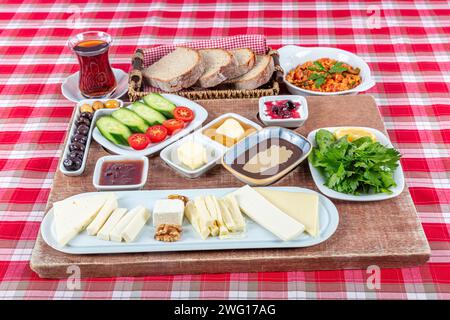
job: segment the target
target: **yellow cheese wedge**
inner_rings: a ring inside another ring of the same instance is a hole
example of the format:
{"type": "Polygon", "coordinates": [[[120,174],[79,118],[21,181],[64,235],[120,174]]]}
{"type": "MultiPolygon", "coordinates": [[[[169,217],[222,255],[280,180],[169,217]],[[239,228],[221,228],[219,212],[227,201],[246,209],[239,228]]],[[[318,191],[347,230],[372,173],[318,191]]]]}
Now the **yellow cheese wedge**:
{"type": "Polygon", "coordinates": [[[209,236],[210,232],[208,227],[203,224],[200,223],[200,220],[198,211],[195,205],[194,201],[189,201],[186,205],[184,213],[196,232],[200,235],[200,237],[204,240],[209,236]]]}
{"type": "Polygon", "coordinates": [[[96,216],[94,220],[88,225],[87,230],[88,235],[90,235],[95,236],[108,219],[113,211],[118,207],[118,203],[115,194],[111,194],[106,201],[102,208],[96,216]]]}
{"type": "Polygon", "coordinates": [[[221,216],[225,225],[229,231],[234,232],[239,231],[234,221],[233,220],[231,213],[228,208],[225,202],[225,200],[221,199],[219,199],[218,201],[219,209],[220,207],[221,216]]]}
{"type": "Polygon", "coordinates": [[[112,213],[106,222],[96,235],[100,239],[109,241],[110,239],[110,233],[127,211],[127,209],[125,208],[116,208],[112,213]]]}
{"type": "Polygon", "coordinates": [[[242,214],[238,203],[233,195],[229,194],[222,199],[230,212],[235,225],[235,230],[233,230],[234,232],[245,231],[246,223],[245,225],[245,220],[242,214]]]}
{"type": "Polygon", "coordinates": [[[305,231],[315,238],[318,234],[320,229],[319,224],[319,211],[318,207],[319,203],[319,199],[318,195],[313,193],[295,192],[282,191],[265,188],[255,188],[256,191],[279,209],[305,226],[305,231]]]}
{"type": "Polygon", "coordinates": [[[216,133],[222,135],[226,136],[227,138],[232,139],[236,141],[240,139],[245,133],[244,129],[240,123],[236,120],[232,118],[230,118],[225,120],[223,124],[217,128],[216,133]]]}
{"type": "Polygon", "coordinates": [[[64,246],[80,232],[84,230],[92,221],[99,212],[109,195],[109,193],[100,194],[73,199],[68,199],[57,202],[54,203],[53,207],[56,238],[57,241],[60,246],[64,246]]]}
{"type": "Polygon", "coordinates": [[[282,240],[287,241],[295,239],[303,233],[305,229],[304,225],[291,217],[279,209],[251,187],[247,185],[239,189],[232,193],[235,197],[242,211],[253,220],[264,228],[271,232],[282,240]]]}

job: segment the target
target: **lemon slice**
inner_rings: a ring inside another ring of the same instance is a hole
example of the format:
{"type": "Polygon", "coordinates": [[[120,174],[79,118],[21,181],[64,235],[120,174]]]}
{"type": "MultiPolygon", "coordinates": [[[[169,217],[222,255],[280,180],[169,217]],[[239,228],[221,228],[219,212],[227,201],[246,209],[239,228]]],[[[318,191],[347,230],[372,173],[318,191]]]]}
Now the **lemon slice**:
{"type": "Polygon", "coordinates": [[[340,137],[347,136],[347,141],[351,142],[358,139],[362,137],[369,137],[374,141],[376,141],[376,137],[373,133],[363,129],[359,128],[343,128],[335,131],[334,134],[336,138],[337,139],[342,138],[340,137]]]}

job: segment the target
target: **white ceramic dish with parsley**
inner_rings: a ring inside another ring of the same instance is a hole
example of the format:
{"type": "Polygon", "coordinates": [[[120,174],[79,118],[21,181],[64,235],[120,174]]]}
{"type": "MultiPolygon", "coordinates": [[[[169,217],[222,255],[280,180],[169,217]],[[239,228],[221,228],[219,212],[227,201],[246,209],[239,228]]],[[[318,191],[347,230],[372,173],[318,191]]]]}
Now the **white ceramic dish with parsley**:
{"type": "MultiPolygon", "coordinates": [[[[320,170],[312,165],[311,159],[308,159],[309,167],[314,181],[319,190],[325,195],[331,198],[350,201],[378,201],[393,198],[401,194],[405,186],[404,174],[399,160],[397,161],[398,165],[393,172],[392,177],[395,185],[388,188],[390,192],[384,192],[376,193],[373,189],[367,193],[353,194],[335,191],[325,185],[326,179],[320,170]]],[[[352,128],[362,129],[372,133],[376,136],[376,141],[387,148],[394,148],[388,137],[378,130],[372,128],[362,127],[351,127],[352,128]]],[[[309,133],[308,139],[313,145],[313,147],[317,147],[316,138],[316,134],[320,129],[324,129],[333,133],[339,129],[348,128],[350,127],[326,127],[328,128],[323,128],[317,129],[309,133]]]]}
{"type": "Polygon", "coordinates": [[[367,90],[371,88],[375,85],[375,81],[373,80],[369,66],[362,58],[348,51],[335,48],[323,47],[304,47],[292,45],[287,45],[277,50],[279,54],[280,65],[284,71],[284,75],[283,80],[286,85],[288,90],[291,94],[307,96],[310,95],[319,95],[324,96],[335,95],[356,94],[367,90]],[[352,67],[360,69],[361,83],[357,86],[349,90],[330,92],[322,92],[303,89],[292,84],[285,79],[289,71],[308,61],[315,61],[321,58],[330,58],[351,65],[352,67]]]}

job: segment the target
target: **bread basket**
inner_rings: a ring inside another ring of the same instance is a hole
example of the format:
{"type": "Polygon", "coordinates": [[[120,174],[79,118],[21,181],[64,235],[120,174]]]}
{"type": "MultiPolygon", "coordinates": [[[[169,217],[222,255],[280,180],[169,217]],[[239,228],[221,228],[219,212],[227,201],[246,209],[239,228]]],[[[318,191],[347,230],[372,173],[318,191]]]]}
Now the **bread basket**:
{"type": "MultiPolygon", "coordinates": [[[[274,58],[275,71],[268,83],[256,89],[248,90],[241,90],[220,88],[216,88],[196,90],[190,88],[173,93],[192,100],[213,99],[241,99],[258,98],[264,96],[276,95],[280,92],[279,81],[282,81],[283,73],[279,63],[278,52],[265,45],[265,39],[262,39],[265,49],[265,53],[270,55],[274,58]]],[[[132,69],[129,74],[129,88],[128,93],[130,101],[135,101],[140,99],[152,92],[162,92],[158,89],[150,86],[145,82],[141,71],[150,65],[145,58],[146,50],[153,50],[151,49],[138,48],[135,52],[132,58],[132,69]]],[[[258,35],[252,35],[248,36],[241,36],[224,38],[217,41],[227,40],[229,43],[230,39],[240,37],[238,40],[242,41],[242,37],[247,40],[252,36],[251,40],[255,41],[255,36],[258,41],[263,37],[258,35]]]]}

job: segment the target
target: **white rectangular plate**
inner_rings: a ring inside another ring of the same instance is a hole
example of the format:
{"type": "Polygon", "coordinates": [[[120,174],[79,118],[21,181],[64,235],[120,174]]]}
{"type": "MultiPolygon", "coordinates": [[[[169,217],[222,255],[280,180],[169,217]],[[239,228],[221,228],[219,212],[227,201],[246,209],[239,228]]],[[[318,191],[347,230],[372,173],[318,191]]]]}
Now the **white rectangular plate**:
{"type": "MultiPolygon", "coordinates": [[[[322,193],[331,198],[350,201],[378,201],[393,198],[401,194],[404,188],[405,184],[404,174],[400,163],[394,173],[394,180],[397,186],[390,189],[392,194],[382,193],[375,194],[375,193],[368,194],[354,195],[338,192],[324,185],[325,179],[317,168],[313,167],[308,158],[309,167],[314,181],[317,187],[322,193]]],[[[316,146],[315,139],[316,132],[321,129],[327,130],[333,133],[340,128],[359,128],[374,133],[378,142],[387,147],[393,148],[393,146],[388,137],[387,137],[381,132],[372,128],[347,126],[349,127],[330,127],[317,129],[309,133],[307,138],[312,143],[314,147],[316,146]]]]}
{"type": "MultiPolygon", "coordinates": [[[[338,211],[332,202],[324,196],[319,194],[319,208],[320,230],[318,237],[312,237],[304,233],[297,239],[285,242],[280,239],[251,220],[246,218],[247,226],[247,231],[242,237],[235,239],[220,239],[214,236],[202,241],[185,217],[183,224],[183,232],[181,240],[169,243],[156,241],[154,235],[155,230],[150,219],[135,241],[130,243],[121,243],[102,240],[88,235],[85,230],[63,247],[58,246],[55,236],[53,208],[47,213],[41,225],[41,233],[45,242],[54,249],[68,254],[96,254],[119,253],[154,252],[213,250],[272,248],[291,248],[312,246],[327,240],[335,231],[339,222],[338,211]]],[[[142,205],[152,211],[154,200],[165,198],[171,194],[181,194],[192,198],[209,194],[221,197],[237,189],[238,188],[223,188],[221,189],[204,189],[125,191],[115,192],[118,198],[119,206],[130,209],[138,205],[142,205]]],[[[295,187],[272,187],[277,190],[316,193],[312,190],[295,187]]],[[[82,197],[91,193],[84,193],[73,197],[82,197]]]]}
{"type": "MultiPolygon", "coordinates": [[[[174,142],[200,127],[207,118],[208,112],[200,105],[195,102],[180,96],[172,94],[160,94],[165,98],[169,100],[177,106],[185,106],[189,108],[194,112],[195,118],[184,128],[172,136],[158,143],[152,143],[145,149],[138,151],[131,148],[132,147],[118,145],[111,142],[104,137],[96,126],[93,130],[92,136],[94,140],[108,150],[116,154],[123,155],[143,156],[147,156],[157,152],[174,142]]],[[[99,116],[111,114],[114,110],[101,109],[99,116]]]]}

